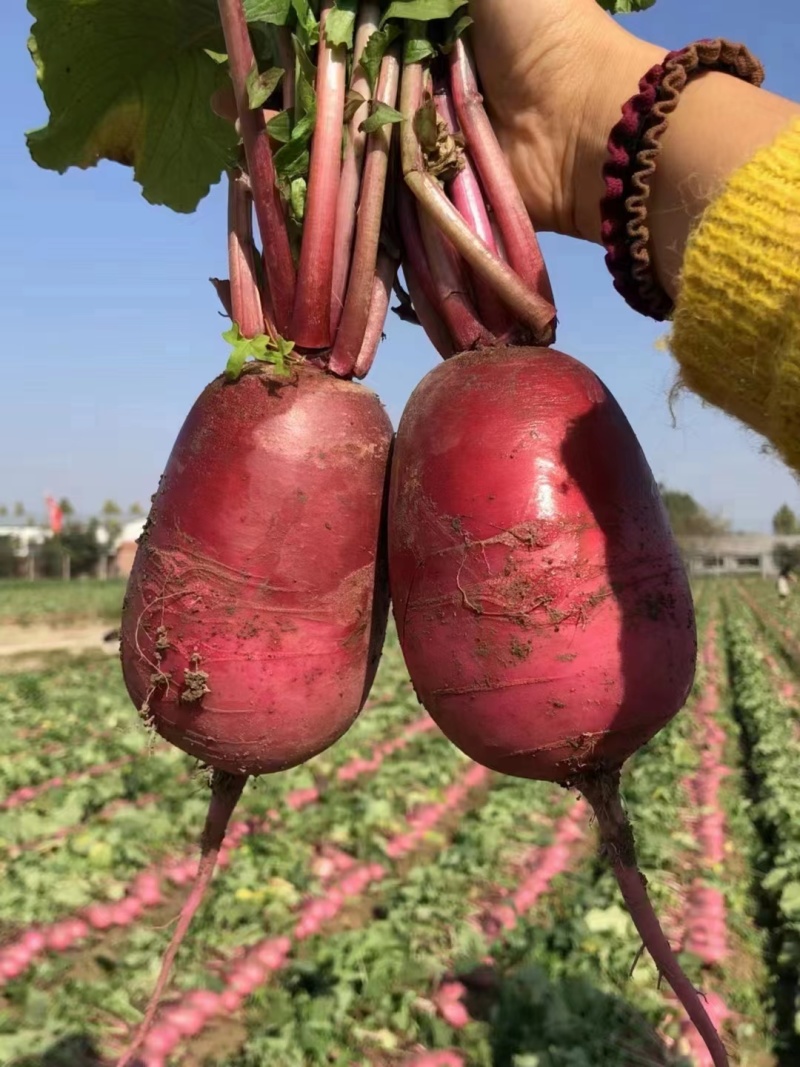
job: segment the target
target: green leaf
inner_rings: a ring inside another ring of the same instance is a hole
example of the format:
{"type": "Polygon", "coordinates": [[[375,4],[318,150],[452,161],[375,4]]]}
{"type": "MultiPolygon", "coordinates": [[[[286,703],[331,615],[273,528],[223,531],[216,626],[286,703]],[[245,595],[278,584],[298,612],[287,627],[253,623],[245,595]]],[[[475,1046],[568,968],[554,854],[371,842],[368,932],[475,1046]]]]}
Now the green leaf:
{"type": "Polygon", "coordinates": [[[296,178],[306,176],[310,157],[310,145],[316,116],[315,110],[302,118],[293,128],[289,142],[283,145],[275,154],[273,160],[277,176],[281,182],[289,182],[296,178]]]}
{"type": "Polygon", "coordinates": [[[441,46],[441,50],[444,54],[448,54],[457,40],[465,33],[474,20],[466,14],[462,15],[456,14],[449,22],[445,31],[444,42],[441,46]]]}
{"type": "Polygon", "coordinates": [[[301,40],[297,36],[293,36],[292,40],[297,61],[295,86],[296,90],[295,118],[299,119],[316,110],[316,94],[315,90],[316,68],[301,40]]]}
{"type": "Polygon", "coordinates": [[[281,143],[288,143],[291,138],[292,130],[292,116],[288,109],[280,112],[267,122],[266,127],[270,138],[281,143]]]}
{"type": "Polygon", "coordinates": [[[349,123],[355,115],[358,110],[365,101],[365,97],[361,94],[353,89],[349,89],[346,96],[343,119],[345,124],[349,123]]]}
{"type": "Polygon", "coordinates": [[[262,334],[252,338],[242,337],[238,324],[234,323],[222,336],[232,349],[226,365],[225,374],[229,381],[236,381],[240,376],[245,365],[250,359],[273,364],[277,373],[287,375],[288,369],[286,363],[288,355],[293,351],[294,344],[279,337],[275,342],[268,335],[262,334]]]}
{"type": "Polygon", "coordinates": [[[438,19],[450,18],[459,9],[466,6],[465,0],[393,0],[382,17],[381,22],[382,27],[390,19],[394,18],[427,21],[438,19]]]}
{"type": "Polygon", "coordinates": [[[429,38],[424,22],[412,22],[407,27],[407,33],[404,46],[404,63],[410,63],[419,62],[425,59],[436,55],[436,50],[429,38]]]}
{"type": "Polygon", "coordinates": [[[264,22],[281,26],[286,24],[292,7],[291,0],[244,0],[244,10],[248,22],[264,22]]]}
{"type": "Polygon", "coordinates": [[[276,88],[284,74],[283,68],[273,67],[260,74],[255,66],[248,75],[247,86],[249,107],[253,110],[263,107],[276,88]]]}
{"type": "Polygon", "coordinates": [[[126,0],[29,0],[29,10],[35,19],[30,46],[40,85],[50,112],[48,125],[27,134],[28,149],[37,165],[62,173],[71,167],[89,168],[105,158],[131,167],[147,201],[191,213],[234,157],[238,137],[231,125],[214,114],[210,106],[211,95],[228,81],[227,70],[208,54],[222,46],[215,0],[140,0],[135,5],[126,0]]]}
{"type": "Polygon", "coordinates": [[[394,23],[381,30],[376,30],[370,35],[361,58],[361,66],[368,80],[370,87],[374,93],[380,66],[384,56],[390,45],[400,33],[400,27],[394,23]]]}
{"type": "Polygon", "coordinates": [[[602,8],[613,14],[628,14],[648,9],[654,5],[655,0],[598,0],[602,8]]]}
{"type": "Polygon", "coordinates": [[[291,182],[289,201],[293,217],[298,221],[302,221],[305,211],[307,188],[307,184],[305,178],[300,177],[295,179],[291,182]]]}
{"type": "Polygon", "coordinates": [[[354,39],[354,31],[357,8],[357,0],[336,0],[335,6],[328,14],[325,25],[325,36],[328,43],[332,46],[345,46],[349,49],[353,47],[354,39]]]}
{"type": "Polygon", "coordinates": [[[403,122],[403,117],[402,113],[384,103],[378,103],[367,119],[360,126],[360,130],[368,134],[376,131],[388,124],[403,122]]]}
{"type": "Polygon", "coordinates": [[[297,17],[296,33],[305,49],[309,49],[319,42],[319,25],[308,0],[292,0],[292,6],[297,17]]]}

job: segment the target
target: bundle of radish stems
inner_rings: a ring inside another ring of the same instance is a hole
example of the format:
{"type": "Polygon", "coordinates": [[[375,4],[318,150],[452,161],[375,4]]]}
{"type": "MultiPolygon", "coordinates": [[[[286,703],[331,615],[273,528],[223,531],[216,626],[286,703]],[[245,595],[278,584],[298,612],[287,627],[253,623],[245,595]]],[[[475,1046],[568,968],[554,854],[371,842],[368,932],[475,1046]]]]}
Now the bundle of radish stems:
{"type": "Polygon", "coordinates": [[[680,710],[692,687],[697,646],[691,593],[651,472],[626,418],[604,385],[582,363],[554,350],[556,310],[536,235],[482,102],[465,19],[434,31],[434,24],[387,18],[379,3],[359,4],[351,47],[326,32],[336,3],[322,3],[315,71],[315,113],[306,187],[288,190],[275,173],[269,109],[295,109],[297,59],[286,27],[277,30],[285,70],[279,88],[252,105],[258,69],[241,0],[218,0],[243,155],[229,177],[229,282],[216,284],[233,321],[234,353],[225,372],[204,390],[184,423],[160,483],[131,576],[121,629],[123,669],[129,691],[145,723],[210,768],[212,789],[196,883],[184,906],[143,1023],[118,1065],[129,1065],[144,1046],[178,949],[208,885],[229,818],[249,778],[299,765],[334,743],[351,725],[367,698],[380,657],[391,598],[403,652],[418,697],[447,736],[470,757],[494,771],[560,783],[583,793],[595,811],[602,846],[645,946],[700,1032],[717,1067],[728,1063],[726,1053],[698,995],[678,964],[651,908],[619,791],[621,765],[680,710]],[[419,322],[444,360],[414,391],[396,435],[375,393],[351,381],[369,373],[395,289],[403,317],[419,322]],[[254,243],[254,214],[263,252],[254,243]],[[407,291],[396,281],[400,263],[407,291]]]}

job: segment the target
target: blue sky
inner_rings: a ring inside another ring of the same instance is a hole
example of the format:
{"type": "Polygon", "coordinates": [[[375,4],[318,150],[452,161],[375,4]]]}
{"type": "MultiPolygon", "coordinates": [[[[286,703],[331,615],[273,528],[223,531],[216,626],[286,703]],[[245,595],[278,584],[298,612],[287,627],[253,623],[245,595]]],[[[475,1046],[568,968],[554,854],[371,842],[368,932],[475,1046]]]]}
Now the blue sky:
{"type": "MultiPolygon", "coordinates": [[[[60,176],[36,169],[26,153],[23,131],[43,123],[45,114],[25,45],[30,19],[21,2],[13,2],[2,13],[3,62],[0,71],[0,234],[5,249],[0,264],[0,309],[5,346],[0,403],[0,504],[22,500],[33,513],[41,512],[44,492],[68,496],[81,512],[91,512],[110,496],[124,505],[148,501],[181,423],[197,393],[224,365],[225,347],[219,336],[224,327],[208,277],[225,275],[225,207],[218,187],[193,216],[177,216],[143,202],[128,170],[111,164],[60,176]]],[[[625,410],[659,479],[694,493],[708,507],[725,513],[739,529],[767,529],[772,512],[785,500],[800,511],[800,494],[795,480],[779,462],[761,454],[761,441],[689,397],[678,403],[674,427],[666,399],[675,372],[669,356],[655,349],[663,328],[632,313],[612,289],[599,249],[548,235],[543,240],[562,320],[558,346],[587,363],[604,379],[625,410]]],[[[660,0],[651,11],[629,18],[630,29],[666,47],[678,47],[698,37],[724,36],[746,42],[766,64],[769,89],[800,100],[800,68],[796,56],[800,16],[797,0],[660,0]]],[[[438,361],[422,332],[390,316],[387,338],[368,382],[380,393],[396,423],[412,387],[438,361]]]]}

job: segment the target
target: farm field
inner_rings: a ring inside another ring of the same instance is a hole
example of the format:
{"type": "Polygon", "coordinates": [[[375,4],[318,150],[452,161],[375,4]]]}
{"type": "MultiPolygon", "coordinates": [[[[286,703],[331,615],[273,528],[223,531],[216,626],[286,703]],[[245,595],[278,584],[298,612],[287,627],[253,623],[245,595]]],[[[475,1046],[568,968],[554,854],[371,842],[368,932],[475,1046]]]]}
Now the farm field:
{"type": "MultiPolygon", "coordinates": [[[[391,638],[367,710],[339,744],[301,769],[250,783],[231,828],[212,889],[181,951],[169,992],[141,1058],[141,1067],[357,1067],[426,1064],[432,1067],[706,1067],[705,1054],[640,946],[611,876],[595,853],[595,833],[581,800],[552,786],[493,776],[459,754],[424,715],[407,681],[396,639],[391,638]]],[[[205,785],[189,759],[147,735],[124,693],[116,658],[95,653],[0,673],[0,1063],[3,1067],[94,1067],[112,1063],[140,1018],[196,862],[196,840],[206,808],[205,785]]],[[[702,657],[688,709],[632,760],[624,776],[624,795],[638,838],[641,862],[667,933],[725,1035],[733,1063],[747,1067],[787,1067],[800,1063],[800,616],[794,601],[783,611],[770,584],[713,580],[696,587],[702,657]]],[[[27,610],[87,618],[85,604],[54,588],[27,610]]],[[[92,601],[97,618],[113,618],[122,592],[116,601],[92,601]]],[[[23,599],[10,609],[0,588],[0,623],[22,610],[23,599]]]]}

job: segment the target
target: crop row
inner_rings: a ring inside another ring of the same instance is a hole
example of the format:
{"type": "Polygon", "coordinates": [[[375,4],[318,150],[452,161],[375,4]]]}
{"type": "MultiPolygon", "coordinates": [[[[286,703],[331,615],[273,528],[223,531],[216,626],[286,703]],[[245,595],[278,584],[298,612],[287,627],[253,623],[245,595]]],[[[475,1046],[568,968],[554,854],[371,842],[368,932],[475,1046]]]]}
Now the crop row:
{"type": "Polygon", "coordinates": [[[774,997],[779,1051],[798,1050],[800,1035],[800,783],[797,773],[800,751],[795,722],[780,701],[764,655],[753,640],[751,627],[741,611],[729,611],[726,625],[733,707],[741,732],[750,778],[752,803],[751,814],[759,833],[760,849],[755,859],[761,891],[771,917],[769,921],[773,935],[771,951],[775,975],[774,997]]]}

